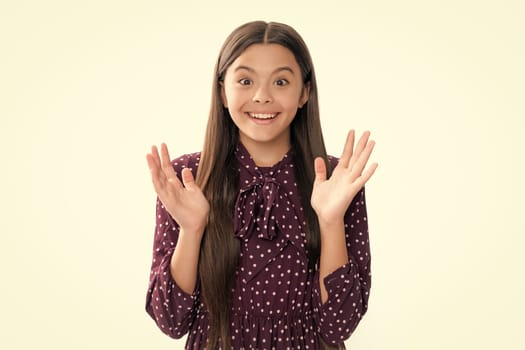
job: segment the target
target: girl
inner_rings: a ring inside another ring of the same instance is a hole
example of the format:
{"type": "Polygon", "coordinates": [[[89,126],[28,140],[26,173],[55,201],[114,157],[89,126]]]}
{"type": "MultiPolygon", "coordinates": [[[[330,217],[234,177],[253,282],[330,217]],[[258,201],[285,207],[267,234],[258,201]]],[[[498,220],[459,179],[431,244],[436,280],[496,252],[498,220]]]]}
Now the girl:
{"type": "Polygon", "coordinates": [[[215,69],[212,102],[203,150],[171,161],[166,145],[162,143],[160,155],[155,145],[147,158],[158,200],[152,265],[146,309],[162,331],[177,339],[188,333],[186,349],[318,349],[327,344],[342,347],[366,312],[370,286],[370,258],[364,185],[374,172],[378,164],[365,168],[374,145],[366,131],[354,148],[354,132],[350,130],[340,160],[327,156],[321,132],[315,74],[308,49],[298,33],[288,25],[258,21],[242,25],[231,33],[221,49],[215,69]]]}

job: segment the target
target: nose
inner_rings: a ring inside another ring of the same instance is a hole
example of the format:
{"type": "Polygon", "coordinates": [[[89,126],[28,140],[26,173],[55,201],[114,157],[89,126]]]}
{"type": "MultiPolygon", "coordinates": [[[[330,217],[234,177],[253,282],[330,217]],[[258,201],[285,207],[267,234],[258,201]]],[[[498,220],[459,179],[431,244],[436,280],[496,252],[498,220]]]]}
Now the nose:
{"type": "Polygon", "coordinates": [[[264,104],[272,102],[272,98],[267,88],[266,88],[262,86],[256,90],[254,95],[253,98],[253,102],[258,103],[264,103],[264,104]]]}

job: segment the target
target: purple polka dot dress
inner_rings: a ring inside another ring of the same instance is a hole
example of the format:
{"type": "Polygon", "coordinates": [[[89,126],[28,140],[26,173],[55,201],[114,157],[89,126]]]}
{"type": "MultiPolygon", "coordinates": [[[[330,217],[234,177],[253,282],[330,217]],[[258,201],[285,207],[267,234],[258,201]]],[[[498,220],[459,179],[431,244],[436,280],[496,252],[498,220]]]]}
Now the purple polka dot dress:
{"type": "MultiPolygon", "coordinates": [[[[236,154],[240,167],[240,187],[234,211],[234,235],[241,241],[241,255],[232,296],[231,333],[233,349],[320,349],[322,342],[344,348],[343,342],[350,336],[366,311],[371,282],[369,241],[364,189],[356,195],[345,216],[345,232],[349,261],[325,277],[324,281],[328,294],[328,301],[321,303],[319,271],[309,268],[306,247],[305,221],[295,178],[294,165],[289,153],[278,163],[271,167],[257,167],[244,146],[239,144],[236,154]]],[[[199,283],[192,294],[185,293],[173,280],[170,273],[170,262],[178,237],[179,227],[158,200],[152,264],[146,303],[146,310],[163,332],[175,339],[187,335],[186,349],[205,349],[209,322],[206,306],[200,298],[199,283]]],[[[173,165],[179,175],[184,167],[190,168],[195,175],[200,157],[199,152],[174,159],[173,165]]],[[[329,157],[332,164],[337,164],[337,158],[329,157]]]]}

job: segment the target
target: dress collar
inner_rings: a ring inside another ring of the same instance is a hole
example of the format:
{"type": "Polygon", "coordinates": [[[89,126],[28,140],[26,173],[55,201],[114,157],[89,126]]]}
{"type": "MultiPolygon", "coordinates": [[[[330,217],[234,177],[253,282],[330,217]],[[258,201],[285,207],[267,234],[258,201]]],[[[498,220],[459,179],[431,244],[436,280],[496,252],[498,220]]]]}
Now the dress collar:
{"type": "Polygon", "coordinates": [[[248,170],[250,173],[258,175],[267,175],[272,176],[281,168],[287,164],[290,164],[292,161],[292,151],[291,149],[284,155],[282,159],[273,165],[269,166],[261,167],[256,165],[255,162],[249,152],[243,144],[239,142],[235,151],[235,155],[239,163],[239,165],[248,170]]]}

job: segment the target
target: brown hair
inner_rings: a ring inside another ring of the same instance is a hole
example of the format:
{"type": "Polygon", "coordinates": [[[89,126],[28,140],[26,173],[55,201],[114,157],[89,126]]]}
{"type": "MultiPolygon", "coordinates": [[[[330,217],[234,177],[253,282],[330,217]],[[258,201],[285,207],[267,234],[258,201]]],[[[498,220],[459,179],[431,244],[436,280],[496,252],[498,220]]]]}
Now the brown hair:
{"type": "Polygon", "coordinates": [[[204,143],[196,180],[210,203],[210,216],[201,247],[199,269],[202,296],[209,312],[210,328],[208,335],[208,349],[214,349],[221,338],[221,348],[227,349],[231,348],[230,328],[231,294],[234,283],[235,270],[238,264],[240,253],[240,243],[233,233],[233,213],[235,200],[239,190],[238,177],[238,165],[234,153],[239,140],[238,131],[221,99],[221,85],[227,70],[234,60],[240,56],[245,49],[254,44],[278,44],[290,50],[294,55],[300,68],[304,84],[309,86],[309,96],[306,104],[299,108],[291,125],[291,145],[296,174],[304,174],[296,177],[307,224],[307,249],[310,268],[314,268],[318,260],[320,252],[320,235],[317,217],[310,204],[311,195],[314,178],[314,158],[320,156],[324,158],[329,172],[331,171],[327,157],[320,125],[317,89],[313,65],[308,48],[298,33],[292,28],[284,24],[272,22],[255,21],[244,24],[233,31],[228,37],[222,47],[215,67],[211,105],[204,143]]]}

